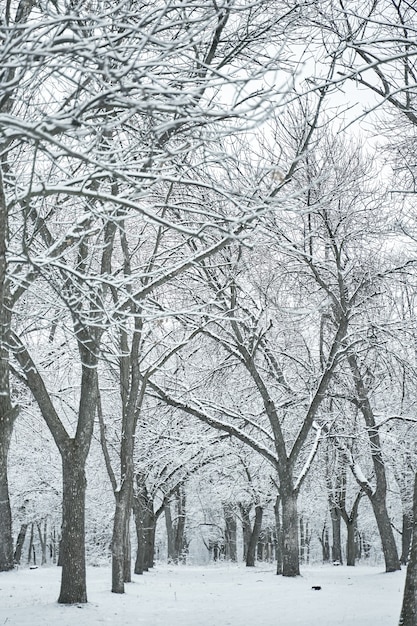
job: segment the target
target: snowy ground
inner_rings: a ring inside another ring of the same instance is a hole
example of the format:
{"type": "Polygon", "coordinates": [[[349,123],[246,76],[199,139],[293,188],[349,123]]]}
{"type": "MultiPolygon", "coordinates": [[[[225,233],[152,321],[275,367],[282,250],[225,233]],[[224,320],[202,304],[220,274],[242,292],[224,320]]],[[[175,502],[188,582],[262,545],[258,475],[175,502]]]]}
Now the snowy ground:
{"type": "Polygon", "coordinates": [[[301,578],[285,579],[274,575],[272,567],[262,565],[251,569],[240,566],[215,565],[206,567],[183,566],[177,567],[159,566],[143,576],[135,576],[133,583],[126,585],[126,595],[116,595],[109,592],[110,568],[88,568],[89,604],[80,606],[63,606],[56,603],[60,580],[60,571],[56,566],[32,570],[26,569],[0,574],[0,626],[101,626],[106,623],[115,626],[309,626],[394,626],[398,623],[405,575],[404,571],[391,574],[382,573],[381,569],[361,566],[355,568],[324,566],[303,568],[301,578]],[[318,592],[311,589],[314,584],[322,587],[318,592]]]}

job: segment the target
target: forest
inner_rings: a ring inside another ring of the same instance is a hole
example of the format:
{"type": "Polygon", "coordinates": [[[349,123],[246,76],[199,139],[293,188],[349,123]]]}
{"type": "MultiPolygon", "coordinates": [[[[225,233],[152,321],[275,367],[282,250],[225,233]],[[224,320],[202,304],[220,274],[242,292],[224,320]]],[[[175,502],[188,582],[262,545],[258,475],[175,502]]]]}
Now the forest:
{"type": "Polygon", "coordinates": [[[417,449],[417,222],[415,209],[417,109],[417,6],[407,0],[6,0],[0,11],[0,571],[12,575],[18,566],[60,565],[59,605],[87,603],[86,565],[112,564],[108,590],[122,595],[134,574],[146,576],[158,560],[175,565],[216,562],[272,563],[281,579],[298,577],[304,565],[319,563],[338,565],[381,564],[388,575],[407,566],[399,625],[417,626],[417,449]]]}

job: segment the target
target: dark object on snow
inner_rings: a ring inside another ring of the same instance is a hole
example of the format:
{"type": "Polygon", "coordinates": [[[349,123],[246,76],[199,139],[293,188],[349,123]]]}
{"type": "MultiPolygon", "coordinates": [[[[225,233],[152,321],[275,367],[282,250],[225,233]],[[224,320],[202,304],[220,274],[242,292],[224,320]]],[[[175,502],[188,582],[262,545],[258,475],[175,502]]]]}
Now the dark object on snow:
{"type": "Polygon", "coordinates": [[[322,589],[321,586],[312,586],[312,590],[313,590],[317,591],[322,589]]]}

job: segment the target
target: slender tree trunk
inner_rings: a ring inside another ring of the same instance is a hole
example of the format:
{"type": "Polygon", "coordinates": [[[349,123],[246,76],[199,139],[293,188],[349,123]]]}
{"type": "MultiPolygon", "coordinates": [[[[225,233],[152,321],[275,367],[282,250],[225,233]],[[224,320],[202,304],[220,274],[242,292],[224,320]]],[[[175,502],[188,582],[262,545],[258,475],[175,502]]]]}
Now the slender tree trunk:
{"type": "Polygon", "coordinates": [[[412,538],[409,562],[408,562],[401,614],[400,617],[399,626],[416,626],[417,622],[417,475],[416,473],[414,484],[413,509],[413,519],[412,538]]]}
{"type": "Polygon", "coordinates": [[[180,562],[185,563],[187,546],[185,533],[186,511],[186,495],[184,485],[179,485],[179,486],[175,493],[175,497],[177,512],[177,518],[175,526],[174,547],[174,552],[176,563],[180,562]]]}
{"type": "Polygon", "coordinates": [[[372,461],[375,477],[375,487],[372,493],[365,487],[364,491],[370,499],[373,509],[379,532],[385,561],[386,572],[392,572],[400,569],[400,561],[391,523],[388,514],[386,502],[387,484],[385,466],[379,432],[373,411],[357,360],[356,356],[352,354],[347,358],[352,372],[358,399],[360,411],[363,415],[372,452],[372,461]]]}
{"type": "Polygon", "coordinates": [[[274,510],[276,531],[276,551],[277,569],[276,571],[277,575],[282,575],[283,569],[283,551],[282,540],[283,542],[282,533],[280,511],[280,496],[277,496],[274,506],[274,510]]]}
{"type": "Polygon", "coordinates": [[[58,602],[64,604],[87,603],[85,549],[85,496],[86,492],[85,461],[78,458],[76,446],[73,444],[73,450],[62,455],[63,471],[63,516],[61,550],[62,571],[61,588],[58,602]]]}
{"type": "Polygon", "coordinates": [[[167,559],[168,563],[172,563],[177,564],[174,547],[175,541],[174,537],[175,531],[172,519],[171,505],[170,501],[166,501],[164,505],[164,510],[166,527],[167,539],[167,559]]]}
{"type": "Polygon", "coordinates": [[[24,522],[21,526],[16,543],[16,545],[14,555],[14,562],[18,565],[20,564],[23,547],[25,541],[28,524],[24,522]]]}
{"type": "Polygon", "coordinates": [[[403,513],[402,522],[402,549],[401,553],[400,562],[403,566],[407,564],[409,555],[412,537],[413,520],[412,511],[403,513]]]}
{"type": "Polygon", "coordinates": [[[12,429],[12,424],[0,416],[0,571],[8,571],[14,568],[13,556],[12,518],[9,496],[7,467],[8,453],[12,429]]]}
{"type": "Polygon", "coordinates": [[[255,561],[256,549],[259,537],[261,531],[263,514],[263,509],[259,504],[255,508],[255,518],[248,546],[246,558],[246,566],[251,567],[255,566],[255,561]]]}
{"type": "Polygon", "coordinates": [[[332,561],[335,562],[343,563],[342,554],[341,531],[341,515],[340,511],[337,507],[332,505],[330,509],[330,513],[332,525],[332,561]]]}
{"type": "Polygon", "coordinates": [[[379,498],[376,493],[371,500],[372,505],[380,536],[385,562],[385,566],[386,572],[392,572],[400,569],[400,565],[397,547],[394,536],[390,518],[389,517],[386,505],[385,498],[379,498]]]}
{"type": "Polygon", "coordinates": [[[233,505],[228,504],[224,504],[223,508],[225,521],[225,543],[226,559],[227,559],[233,562],[237,562],[237,530],[236,513],[233,505]]]}
{"type": "Polygon", "coordinates": [[[7,464],[8,464],[8,455],[14,422],[17,414],[17,409],[12,406],[10,394],[9,340],[12,310],[9,281],[7,275],[7,267],[6,254],[8,246],[8,209],[3,184],[3,175],[2,166],[0,162],[0,571],[7,571],[13,569],[13,549],[12,520],[9,496],[7,464]]]}
{"type": "Polygon", "coordinates": [[[299,547],[298,526],[297,493],[291,492],[287,494],[281,492],[282,504],[282,515],[283,557],[283,576],[290,577],[298,576],[300,574],[299,563],[299,547]]]}
{"type": "Polygon", "coordinates": [[[250,512],[253,505],[245,505],[240,502],[239,507],[241,514],[242,523],[243,541],[243,559],[246,560],[252,529],[250,519],[250,512]]]}

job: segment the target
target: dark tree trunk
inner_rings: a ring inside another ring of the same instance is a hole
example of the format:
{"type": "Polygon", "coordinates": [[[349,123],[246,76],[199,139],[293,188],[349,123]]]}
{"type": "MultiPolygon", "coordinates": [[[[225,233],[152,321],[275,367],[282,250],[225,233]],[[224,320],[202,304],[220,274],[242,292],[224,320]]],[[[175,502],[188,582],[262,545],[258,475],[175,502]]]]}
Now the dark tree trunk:
{"type": "Polygon", "coordinates": [[[322,547],[322,559],[323,563],[328,563],[330,560],[330,551],[329,532],[326,524],[325,522],[322,532],[320,537],[319,535],[319,540],[322,547]]]}
{"type": "Polygon", "coordinates": [[[13,559],[13,546],[11,510],[9,496],[7,466],[8,452],[11,435],[11,426],[0,415],[0,571],[7,571],[13,569],[14,564],[13,559]]]}
{"type": "Polygon", "coordinates": [[[184,485],[179,485],[179,486],[175,493],[175,498],[177,514],[177,518],[175,526],[175,541],[174,546],[175,554],[174,554],[177,564],[178,562],[185,563],[186,558],[187,546],[185,533],[186,511],[186,494],[184,485]]]}
{"type": "Polygon", "coordinates": [[[225,522],[225,555],[227,559],[233,562],[237,562],[237,528],[236,513],[233,505],[225,504],[223,507],[225,522]]]}
{"type": "Polygon", "coordinates": [[[84,465],[85,461],[78,458],[75,442],[71,441],[74,448],[72,452],[68,452],[62,456],[63,470],[63,514],[61,552],[62,569],[61,588],[58,602],[64,604],[87,603],[86,580],[85,547],[85,504],[86,482],[84,465]]]}
{"type": "Polygon", "coordinates": [[[381,498],[376,493],[371,500],[372,505],[380,536],[385,562],[385,566],[386,572],[392,572],[401,569],[399,560],[397,546],[395,540],[391,523],[386,506],[385,497],[381,498]]]}
{"type": "Polygon", "coordinates": [[[16,545],[14,555],[14,562],[18,565],[20,564],[23,547],[25,541],[28,524],[24,522],[21,526],[16,543],[16,545]]]}
{"type": "Polygon", "coordinates": [[[413,509],[413,522],[411,547],[409,560],[407,568],[405,586],[399,626],[416,626],[417,622],[417,475],[416,473],[414,484],[413,509]]]}
{"type": "Polygon", "coordinates": [[[125,518],[124,535],[124,582],[127,583],[132,582],[131,551],[130,525],[131,517],[131,498],[130,500],[127,513],[125,518]]]}
{"type": "Polygon", "coordinates": [[[391,523],[388,514],[386,502],[387,484],[384,459],[382,454],[382,450],[379,432],[373,411],[357,360],[356,356],[351,354],[348,359],[354,380],[360,409],[364,419],[372,452],[372,461],[375,477],[375,487],[372,491],[368,485],[360,485],[369,498],[372,505],[380,536],[385,562],[386,572],[392,572],[400,569],[400,561],[391,523]]]}
{"type": "Polygon", "coordinates": [[[7,267],[6,254],[8,246],[8,209],[3,184],[3,171],[0,163],[0,571],[8,571],[14,567],[13,556],[12,520],[9,496],[7,467],[9,449],[14,423],[18,410],[12,406],[10,395],[9,340],[12,310],[9,281],[7,275],[7,267]]]}
{"type": "Polygon", "coordinates": [[[242,524],[243,540],[243,559],[246,560],[248,549],[249,544],[252,531],[252,528],[250,520],[250,512],[252,508],[252,505],[245,505],[240,503],[239,507],[241,515],[242,524]]]}
{"type": "Polygon", "coordinates": [[[251,567],[255,566],[255,561],[256,549],[262,525],[263,509],[259,504],[255,508],[255,517],[252,531],[251,533],[247,550],[246,561],[246,566],[251,567]]]}
{"type": "Polygon", "coordinates": [[[410,512],[403,513],[402,522],[402,549],[401,553],[400,562],[403,566],[407,564],[409,555],[412,537],[413,519],[412,511],[408,511],[410,512]]]}
{"type": "Polygon", "coordinates": [[[298,576],[300,574],[299,563],[299,548],[298,525],[297,498],[297,493],[291,492],[287,494],[281,493],[282,503],[282,509],[283,563],[283,568],[282,572],[283,576],[290,577],[298,576]]]}
{"type": "Polygon", "coordinates": [[[42,526],[41,522],[38,522],[37,525],[38,534],[41,547],[41,565],[45,565],[46,563],[47,536],[47,521],[45,518],[43,528],[42,530],[42,526]]]}
{"type": "Polygon", "coordinates": [[[283,563],[282,530],[281,526],[280,505],[280,496],[277,496],[274,506],[274,510],[276,531],[276,551],[277,569],[276,571],[277,575],[282,575],[283,569],[283,563]]]}
{"type": "Polygon", "coordinates": [[[135,574],[141,574],[153,566],[154,538],[156,521],[154,512],[153,501],[149,495],[146,486],[144,477],[140,475],[136,475],[136,490],[133,496],[133,509],[137,540],[137,550],[134,570],[135,574]]]}
{"type": "Polygon", "coordinates": [[[168,563],[176,563],[175,557],[174,542],[175,544],[174,537],[175,531],[172,519],[171,505],[172,504],[168,501],[164,503],[164,509],[165,521],[167,537],[167,559],[168,563]]]}
{"type": "Polygon", "coordinates": [[[122,490],[115,493],[116,504],[113,525],[112,544],[111,542],[112,554],[112,592],[124,594],[124,557],[125,559],[124,544],[125,518],[126,514],[126,504],[124,500],[126,497],[126,492],[122,490]]]}
{"type": "Polygon", "coordinates": [[[341,514],[339,509],[335,506],[331,506],[330,511],[331,520],[332,524],[332,561],[335,562],[343,563],[342,554],[341,531],[341,514]]]}
{"type": "Polygon", "coordinates": [[[346,525],[347,531],[346,556],[346,560],[347,566],[354,566],[356,557],[356,520],[349,520],[346,525]]]}

